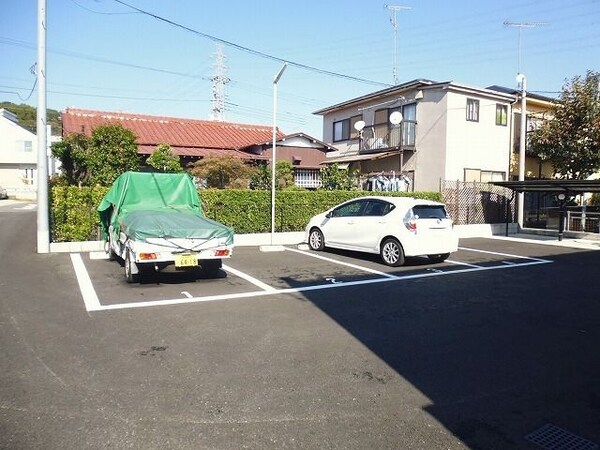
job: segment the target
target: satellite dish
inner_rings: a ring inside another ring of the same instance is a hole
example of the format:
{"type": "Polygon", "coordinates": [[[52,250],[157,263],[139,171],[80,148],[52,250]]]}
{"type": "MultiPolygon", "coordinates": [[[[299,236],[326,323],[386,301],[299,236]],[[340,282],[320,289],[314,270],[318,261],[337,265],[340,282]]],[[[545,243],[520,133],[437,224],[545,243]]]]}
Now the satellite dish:
{"type": "Polygon", "coordinates": [[[361,131],[362,131],[365,126],[365,122],[362,120],[358,121],[354,124],[354,126],[355,130],[360,132],[361,131]]]}
{"type": "Polygon", "coordinates": [[[395,112],[392,112],[389,118],[390,123],[394,125],[397,125],[402,122],[403,118],[402,114],[398,111],[393,111],[395,112]]]}

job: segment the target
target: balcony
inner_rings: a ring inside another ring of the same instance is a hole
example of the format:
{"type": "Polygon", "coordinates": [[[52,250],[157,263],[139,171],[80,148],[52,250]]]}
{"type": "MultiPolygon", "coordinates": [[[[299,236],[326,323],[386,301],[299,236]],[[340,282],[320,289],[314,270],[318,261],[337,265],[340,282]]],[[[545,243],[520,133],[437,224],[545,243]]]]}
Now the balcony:
{"type": "Polygon", "coordinates": [[[366,126],[362,131],[359,150],[362,153],[378,152],[392,150],[415,150],[416,134],[416,127],[417,125],[415,121],[405,121],[399,124],[391,126],[384,124],[370,126],[366,126]]]}

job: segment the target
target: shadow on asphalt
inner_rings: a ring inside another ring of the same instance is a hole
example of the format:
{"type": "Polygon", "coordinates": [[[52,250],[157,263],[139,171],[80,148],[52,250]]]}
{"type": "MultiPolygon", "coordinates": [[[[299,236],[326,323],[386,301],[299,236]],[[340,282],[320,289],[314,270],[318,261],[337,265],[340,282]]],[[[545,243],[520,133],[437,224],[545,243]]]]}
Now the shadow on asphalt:
{"type": "MultiPolygon", "coordinates": [[[[524,439],[525,435],[549,422],[592,440],[598,438],[600,410],[600,386],[598,382],[600,354],[598,319],[600,315],[597,286],[600,252],[576,252],[568,254],[546,256],[555,263],[518,268],[468,273],[457,277],[433,277],[395,283],[378,283],[367,286],[349,286],[345,293],[333,297],[322,291],[303,291],[303,296],[317,306],[431,400],[431,404],[424,409],[471,449],[535,448],[524,439]]],[[[422,265],[421,258],[409,264],[422,265]]],[[[288,278],[287,283],[293,287],[295,280],[288,278]]],[[[335,251],[343,255],[356,254],[335,251]]]]}

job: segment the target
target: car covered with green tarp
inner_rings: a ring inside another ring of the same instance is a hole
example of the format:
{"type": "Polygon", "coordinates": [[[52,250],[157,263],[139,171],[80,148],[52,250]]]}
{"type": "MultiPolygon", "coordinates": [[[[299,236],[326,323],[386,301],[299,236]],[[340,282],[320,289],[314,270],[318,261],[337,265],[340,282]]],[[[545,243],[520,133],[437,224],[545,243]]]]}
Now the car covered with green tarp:
{"type": "Polygon", "coordinates": [[[130,282],[137,282],[142,274],[162,270],[171,266],[179,270],[187,270],[201,267],[208,276],[217,276],[222,265],[222,259],[232,257],[234,233],[232,229],[204,216],[197,189],[190,175],[185,173],[126,172],[118,177],[97,208],[105,241],[105,248],[110,260],[119,257],[124,261],[126,279],[130,282]]]}

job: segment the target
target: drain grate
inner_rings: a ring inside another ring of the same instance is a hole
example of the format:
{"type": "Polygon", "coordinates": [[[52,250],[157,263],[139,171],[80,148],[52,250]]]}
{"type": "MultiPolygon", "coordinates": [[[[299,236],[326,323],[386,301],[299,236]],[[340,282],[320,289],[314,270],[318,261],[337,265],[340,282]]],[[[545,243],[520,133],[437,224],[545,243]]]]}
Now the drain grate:
{"type": "Polygon", "coordinates": [[[538,445],[543,448],[549,450],[599,450],[598,444],[551,424],[547,424],[524,437],[533,443],[538,445]]]}

